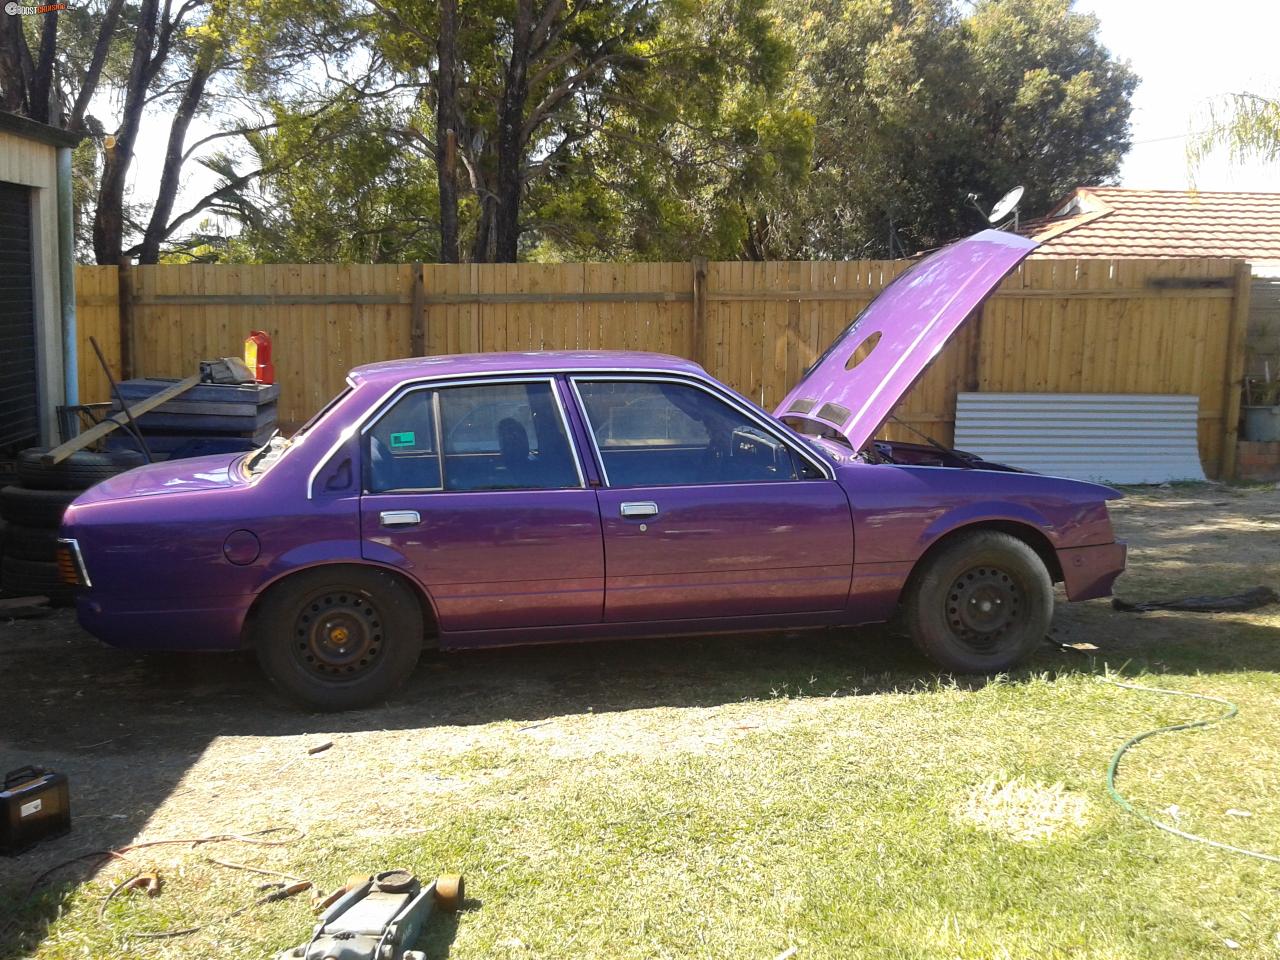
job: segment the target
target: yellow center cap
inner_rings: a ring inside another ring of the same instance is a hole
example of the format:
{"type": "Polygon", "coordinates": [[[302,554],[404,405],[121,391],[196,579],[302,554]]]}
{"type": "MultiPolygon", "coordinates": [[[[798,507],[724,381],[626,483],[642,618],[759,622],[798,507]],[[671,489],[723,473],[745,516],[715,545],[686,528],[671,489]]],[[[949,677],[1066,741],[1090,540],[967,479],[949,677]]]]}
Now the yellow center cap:
{"type": "Polygon", "coordinates": [[[346,628],[338,627],[330,631],[330,640],[335,643],[341,644],[346,642],[349,635],[346,628]]]}

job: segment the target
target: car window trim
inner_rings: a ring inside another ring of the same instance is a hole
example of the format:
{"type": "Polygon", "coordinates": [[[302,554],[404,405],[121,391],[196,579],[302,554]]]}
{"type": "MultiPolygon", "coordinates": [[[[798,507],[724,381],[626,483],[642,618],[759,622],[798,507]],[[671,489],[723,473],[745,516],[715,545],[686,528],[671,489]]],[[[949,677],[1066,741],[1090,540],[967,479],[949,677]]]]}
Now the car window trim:
{"type": "Polygon", "coordinates": [[[588,489],[580,454],[569,423],[566,409],[557,389],[554,376],[531,375],[524,376],[487,377],[414,381],[402,383],[368,413],[359,426],[361,456],[368,447],[364,437],[398,402],[411,393],[429,390],[437,391],[456,387],[527,383],[546,383],[556,404],[566,442],[570,449],[578,481],[578,487],[518,487],[496,490],[450,491],[445,489],[444,444],[438,394],[433,397],[432,405],[436,438],[437,454],[440,458],[441,486],[411,490],[374,492],[366,490],[362,470],[361,495],[376,496],[400,493],[426,493],[485,494],[523,492],[541,492],[570,489],[588,489]]]}
{"type": "MultiPolygon", "coordinates": [[[[496,370],[477,377],[454,373],[440,373],[409,377],[387,389],[351,424],[343,428],[331,446],[317,461],[308,475],[306,499],[314,499],[314,483],[322,470],[352,437],[361,432],[373,416],[379,415],[388,400],[406,390],[418,386],[456,382],[460,379],[466,382],[483,382],[508,378],[526,379],[530,376],[526,370],[496,370]]],[[[532,375],[533,379],[581,376],[597,376],[604,379],[652,376],[669,376],[674,379],[699,385],[742,409],[740,398],[725,392],[725,388],[707,375],[685,370],[675,375],[655,374],[651,368],[626,366],[592,368],[586,371],[580,366],[550,366],[532,375]]],[[[806,460],[819,468],[823,476],[830,480],[835,480],[834,469],[807,453],[787,434],[793,430],[778,420],[765,427],[793,449],[799,449],[806,460]],[[781,427],[781,433],[774,427],[781,427]]],[[[357,386],[356,395],[366,386],[367,381],[357,382],[348,375],[347,382],[357,386]]],[[[760,415],[769,418],[767,413],[744,408],[759,423],[760,415]]],[[[298,442],[285,451],[285,457],[303,445],[298,442]]],[[[575,459],[581,453],[574,442],[575,459]]]]}
{"type": "MultiPolygon", "coordinates": [[[[651,374],[615,374],[591,372],[567,376],[604,485],[612,489],[632,489],[627,487],[614,487],[608,478],[606,466],[596,438],[594,429],[578,386],[578,382],[667,382],[690,386],[723,401],[805,461],[816,467],[825,479],[834,481],[834,475],[828,466],[793,442],[749,407],[734,399],[731,395],[716,389],[709,383],[698,378],[679,375],[651,374]]],[[[728,481],[733,484],[764,483],[778,483],[776,480],[728,481]]],[[[717,484],[673,484],[678,485],[709,486],[717,484]]],[[[797,478],[794,482],[805,482],[803,478],[797,478]]]]}

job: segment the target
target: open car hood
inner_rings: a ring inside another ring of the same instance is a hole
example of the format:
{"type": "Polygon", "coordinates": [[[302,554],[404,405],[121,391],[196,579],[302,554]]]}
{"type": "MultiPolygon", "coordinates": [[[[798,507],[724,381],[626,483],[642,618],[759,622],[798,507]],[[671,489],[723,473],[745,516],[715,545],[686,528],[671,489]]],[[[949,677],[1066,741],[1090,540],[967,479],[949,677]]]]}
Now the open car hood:
{"type": "Polygon", "coordinates": [[[895,279],[871,302],[813,365],[773,412],[780,419],[799,419],[842,434],[855,450],[862,449],[954,332],[1009,273],[1039,244],[1033,240],[1004,231],[986,230],[932,253],[895,279]]]}

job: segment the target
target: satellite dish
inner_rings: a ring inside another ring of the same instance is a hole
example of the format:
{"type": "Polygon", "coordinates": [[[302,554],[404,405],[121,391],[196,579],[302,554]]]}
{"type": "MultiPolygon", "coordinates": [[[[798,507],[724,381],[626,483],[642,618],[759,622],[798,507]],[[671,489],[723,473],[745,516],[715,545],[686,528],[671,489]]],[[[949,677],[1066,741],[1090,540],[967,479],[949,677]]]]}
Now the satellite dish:
{"type": "Polygon", "coordinates": [[[989,223],[994,225],[1002,220],[1012,212],[1016,211],[1025,191],[1024,187],[1019,185],[1007,192],[997,203],[993,208],[988,218],[989,223]]]}

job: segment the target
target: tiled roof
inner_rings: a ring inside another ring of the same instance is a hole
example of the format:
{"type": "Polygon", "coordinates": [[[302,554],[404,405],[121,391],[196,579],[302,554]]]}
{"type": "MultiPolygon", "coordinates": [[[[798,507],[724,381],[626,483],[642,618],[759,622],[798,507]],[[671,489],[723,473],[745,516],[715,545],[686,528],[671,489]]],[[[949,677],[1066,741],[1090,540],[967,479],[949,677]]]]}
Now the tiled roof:
{"type": "Polygon", "coordinates": [[[1113,187],[1080,187],[1050,215],[1021,223],[1019,232],[1043,241],[1035,256],[1088,258],[1195,257],[1217,257],[1280,262],[1280,193],[1141,190],[1113,187]]]}

